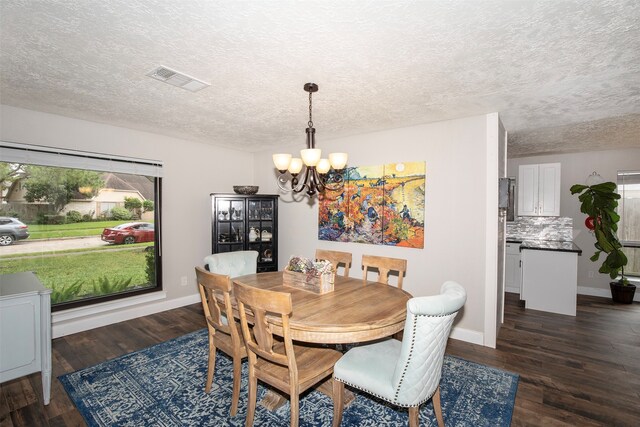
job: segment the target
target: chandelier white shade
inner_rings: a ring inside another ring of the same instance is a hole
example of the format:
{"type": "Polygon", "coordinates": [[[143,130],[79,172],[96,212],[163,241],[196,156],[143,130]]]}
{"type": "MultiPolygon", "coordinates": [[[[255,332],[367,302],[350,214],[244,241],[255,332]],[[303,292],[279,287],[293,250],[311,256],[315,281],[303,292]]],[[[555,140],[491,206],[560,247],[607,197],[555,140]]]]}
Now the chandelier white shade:
{"type": "Polygon", "coordinates": [[[321,158],[316,166],[316,170],[317,170],[319,174],[323,174],[327,173],[331,169],[331,165],[328,159],[321,158]]]}
{"type": "Polygon", "coordinates": [[[329,155],[329,160],[330,164],[334,169],[339,170],[343,169],[346,165],[348,160],[348,156],[347,153],[332,153],[330,154],[329,155]]]}
{"type": "Polygon", "coordinates": [[[342,171],[346,166],[348,158],[347,152],[329,153],[328,158],[322,158],[322,150],[315,147],[315,131],[312,120],[312,93],[318,91],[318,86],[313,83],[306,83],[303,89],[309,93],[309,119],[306,131],[307,139],[307,148],[300,151],[300,158],[295,158],[290,154],[280,153],[272,156],[275,167],[280,173],[278,184],[283,191],[292,191],[298,193],[306,190],[307,195],[312,196],[318,193],[322,193],[327,189],[338,189],[344,185],[342,171]],[[305,167],[303,180],[299,180],[298,176],[305,167]],[[289,188],[285,185],[290,181],[286,175],[287,171],[291,178],[289,188]]]}
{"type": "Polygon", "coordinates": [[[319,161],[321,157],[321,149],[304,149],[300,151],[300,153],[303,161],[306,166],[316,166],[319,161]]]}
{"type": "Polygon", "coordinates": [[[297,174],[301,171],[303,166],[303,162],[301,158],[292,158],[288,170],[291,174],[297,174]]]}
{"type": "Polygon", "coordinates": [[[292,154],[275,154],[271,157],[273,157],[273,161],[276,168],[276,169],[281,170],[287,170],[289,167],[292,158],[292,154]]]}

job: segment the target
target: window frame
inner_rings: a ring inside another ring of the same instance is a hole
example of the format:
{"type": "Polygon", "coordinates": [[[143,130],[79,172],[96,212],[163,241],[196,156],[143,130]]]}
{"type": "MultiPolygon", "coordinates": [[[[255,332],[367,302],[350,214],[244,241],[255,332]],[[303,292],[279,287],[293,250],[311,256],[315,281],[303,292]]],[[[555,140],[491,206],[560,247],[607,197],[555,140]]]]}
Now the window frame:
{"type": "Polygon", "coordinates": [[[26,144],[0,140],[0,154],[3,162],[29,164],[41,166],[71,168],[96,171],[126,173],[134,175],[149,176],[154,177],[154,223],[155,233],[153,246],[155,265],[155,286],[151,287],[92,297],[52,304],[51,311],[56,312],[117,300],[123,300],[132,297],[159,292],[163,292],[162,233],[162,162],[148,159],[141,159],[89,152],[26,144]]]}
{"type": "MultiPolygon", "coordinates": [[[[638,180],[640,184],[640,170],[623,170],[617,171],[616,178],[616,189],[620,197],[618,205],[617,212],[620,217],[618,232],[617,234],[620,242],[623,248],[629,248],[640,249],[640,240],[625,240],[619,237],[625,229],[624,206],[625,202],[624,189],[620,190],[621,185],[624,185],[624,176],[634,175],[638,175],[638,180]]],[[[636,274],[630,274],[625,271],[625,276],[636,278],[640,278],[640,275],[636,274]]]]}

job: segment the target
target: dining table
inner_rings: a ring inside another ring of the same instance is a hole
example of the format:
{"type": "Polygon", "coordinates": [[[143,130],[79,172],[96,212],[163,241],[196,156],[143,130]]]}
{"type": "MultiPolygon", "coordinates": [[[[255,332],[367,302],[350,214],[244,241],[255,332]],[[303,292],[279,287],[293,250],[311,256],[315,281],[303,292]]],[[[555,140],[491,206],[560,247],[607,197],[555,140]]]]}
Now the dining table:
{"type": "MultiPolygon", "coordinates": [[[[402,330],[406,317],[406,304],[412,294],[393,286],[351,277],[335,276],[333,292],[320,294],[296,287],[285,285],[283,281],[283,271],[245,275],[233,278],[232,282],[263,289],[291,293],[293,310],[289,320],[290,332],[293,340],[319,344],[342,344],[359,343],[388,337],[402,330]]],[[[267,317],[274,334],[282,336],[282,324],[279,316],[267,317]]]]}
{"type": "MultiPolygon", "coordinates": [[[[351,277],[335,276],[333,292],[320,294],[297,287],[285,285],[282,271],[246,275],[233,278],[233,282],[268,290],[291,293],[293,311],[288,321],[292,340],[315,344],[348,344],[363,343],[389,337],[403,330],[406,317],[406,303],[412,296],[408,292],[393,286],[351,277]]],[[[286,402],[286,398],[274,392],[266,395],[260,405],[272,410],[286,402]]],[[[275,335],[283,336],[281,317],[275,316],[266,316],[275,335]]],[[[332,392],[331,378],[318,386],[317,390],[331,396],[332,392]]],[[[347,393],[344,400],[347,405],[355,398],[351,393],[347,393]]]]}

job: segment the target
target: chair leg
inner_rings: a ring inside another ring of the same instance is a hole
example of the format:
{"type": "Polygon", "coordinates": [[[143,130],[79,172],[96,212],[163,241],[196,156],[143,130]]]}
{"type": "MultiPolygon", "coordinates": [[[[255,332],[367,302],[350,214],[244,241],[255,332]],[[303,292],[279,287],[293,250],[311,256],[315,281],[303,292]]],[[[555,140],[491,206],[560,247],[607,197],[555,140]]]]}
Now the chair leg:
{"type": "Polygon", "coordinates": [[[257,393],[257,377],[256,377],[252,367],[250,365],[248,383],[248,406],[245,425],[247,427],[252,427],[253,425],[255,409],[256,405],[257,393]]]}
{"type": "Polygon", "coordinates": [[[211,391],[212,383],[214,375],[215,364],[216,354],[216,348],[213,342],[213,337],[209,334],[209,349],[208,362],[207,379],[205,387],[205,392],[208,393],[211,391]]]}
{"type": "Polygon", "coordinates": [[[445,426],[442,412],[440,394],[440,387],[438,386],[432,398],[434,409],[438,424],[439,427],[443,427],[445,426]]]}
{"type": "Polygon", "coordinates": [[[290,427],[298,427],[299,423],[299,387],[291,387],[290,400],[291,417],[290,422],[290,427]]]}
{"type": "Polygon", "coordinates": [[[233,358],[233,382],[232,403],[230,413],[231,416],[235,416],[237,412],[240,391],[241,379],[241,359],[239,355],[233,358]]]}
{"type": "Polygon", "coordinates": [[[343,411],[344,399],[344,384],[334,378],[332,379],[333,385],[333,403],[334,407],[333,422],[333,427],[339,427],[341,423],[343,411]]]}
{"type": "Polygon", "coordinates": [[[412,427],[418,427],[419,425],[419,407],[409,407],[409,426],[412,427]]]}

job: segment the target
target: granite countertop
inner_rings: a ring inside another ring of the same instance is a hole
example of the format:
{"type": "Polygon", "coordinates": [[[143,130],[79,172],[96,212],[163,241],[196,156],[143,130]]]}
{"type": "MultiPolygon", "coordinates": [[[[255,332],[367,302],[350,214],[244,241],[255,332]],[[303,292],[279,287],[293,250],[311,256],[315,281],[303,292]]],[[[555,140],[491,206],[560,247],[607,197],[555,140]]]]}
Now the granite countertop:
{"type": "MultiPolygon", "coordinates": [[[[520,250],[526,249],[535,250],[559,251],[564,252],[574,252],[581,256],[582,250],[572,241],[562,241],[540,240],[524,240],[520,242],[520,250]]],[[[511,241],[514,243],[518,243],[519,242],[511,241]]]]}

